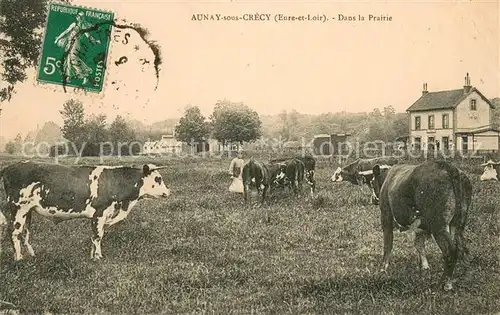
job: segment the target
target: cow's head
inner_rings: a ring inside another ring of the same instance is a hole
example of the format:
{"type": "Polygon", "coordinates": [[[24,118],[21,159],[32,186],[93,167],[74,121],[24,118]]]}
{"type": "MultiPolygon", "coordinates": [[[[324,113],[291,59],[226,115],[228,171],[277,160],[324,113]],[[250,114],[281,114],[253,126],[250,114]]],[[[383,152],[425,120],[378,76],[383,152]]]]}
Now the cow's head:
{"type": "Polygon", "coordinates": [[[166,185],[161,175],[158,170],[162,168],[166,168],[166,166],[159,167],[152,164],[145,164],[142,169],[143,173],[142,176],[143,184],[140,190],[140,197],[151,197],[155,198],[162,197],[168,197],[170,194],[170,189],[166,185]]]}
{"type": "Polygon", "coordinates": [[[286,163],[280,163],[273,167],[271,177],[272,185],[276,187],[282,187],[286,185],[287,184],[286,171],[286,163]]]}
{"type": "Polygon", "coordinates": [[[499,168],[500,162],[495,162],[491,160],[487,162],[480,165],[485,167],[482,176],[481,174],[480,179],[481,181],[494,180],[499,181],[497,168],[499,168]]]}
{"type": "Polygon", "coordinates": [[[342,171],[341,167],[338,167],[335,171],[331,178],[331,181],[334,182],[339,182],[343,181],[342,171]]]}
{"type": "Polygon", "coordinates": [[[338,167],[334,173],[331,178],[332,182],[339,182],[346,181],[351,183],[355,185],[362,185],[365,183],[364,176],[354,169],[343,169],[339,167],[338,167]]]}
{"type": "Polygon", "coordinates": [[[310,184],[314,183],[314,170],[310,169],[312,170],[305,169],[305,177],[306,181],[310,184]]]}

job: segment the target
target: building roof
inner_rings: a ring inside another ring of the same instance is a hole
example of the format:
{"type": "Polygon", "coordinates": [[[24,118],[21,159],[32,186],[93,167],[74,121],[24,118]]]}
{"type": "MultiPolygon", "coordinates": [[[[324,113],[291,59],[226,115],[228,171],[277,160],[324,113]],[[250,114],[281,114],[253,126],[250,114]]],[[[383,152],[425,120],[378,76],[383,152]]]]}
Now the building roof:
{"type": "Polygon", "coordinates": [[[466,129],[459,129],[455,132],[458,134],[478,134],[486,132],[491,131],[495,132],[500,133],[500,129],[496,128],[497,127],[490,125],[486,125],[488,126],[483,126],[478,128],[466,129]]]}
{"type": "Polygon", "coordinates": [[[415,111],[424,111],[446,109],[453,109],[464,99],[469,95],[474,92],[478,93],[492,108],[494,108],[493,104],[481,93],[475,88],[471,88],[468,93],[464,93],[464,88],[458,89],[445,91],[431,92],[424,94],[406,110],[410,112],[415,111]]]}

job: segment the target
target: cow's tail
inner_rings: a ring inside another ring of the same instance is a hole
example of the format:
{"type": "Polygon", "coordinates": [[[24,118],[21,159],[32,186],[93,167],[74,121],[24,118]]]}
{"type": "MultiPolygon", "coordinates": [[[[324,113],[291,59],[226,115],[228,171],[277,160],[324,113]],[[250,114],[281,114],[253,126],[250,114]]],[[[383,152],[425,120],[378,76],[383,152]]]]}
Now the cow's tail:
{"type": "MultiPolygon", "coordinates": [[[[3,208],[1,209],[0,210],[0,229],[2,226],[7,225],[7,219],[3,213],[4,209],[3,208]]],[[[0,170],[0,181],[2,184],[4,190],[5,190],[5,186],[3,183],[3,178],[5,171],[6,168],[5,167],[0,170]]],[[[0,242],[2,237],[3,234],[1,230],[1,228],[0,231],[0,242]]]]}
{"type": "Polygon", "coordinates": [[[450,178],[453,187],[455,198],[455,214],[450,223],[455,229],[455,235],[454,240],[457,250],[457,254],[460,259],[468,259],[470,254],[463,235],[467,221],[469,212],[472,206],[472,185],[466,175],[456,168],[446,163],[446,169],[450,178]]]}

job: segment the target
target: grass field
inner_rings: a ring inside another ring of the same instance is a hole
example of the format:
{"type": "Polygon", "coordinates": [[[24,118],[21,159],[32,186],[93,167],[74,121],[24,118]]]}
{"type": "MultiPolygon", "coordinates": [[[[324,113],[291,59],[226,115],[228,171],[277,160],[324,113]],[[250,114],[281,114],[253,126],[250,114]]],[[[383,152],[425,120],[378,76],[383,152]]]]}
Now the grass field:
{"type": "MultiPolygon", "coordinates": [[[[458,166],[467,171],[474,185],[474,205],[465,234],[473,256],[470,264],[459,263],[457,271],[458,280],[453,292],[443,292],[439,282],[442,272],[441,253],[433,240],[426,244],[431,271],[420,274],[411,234],[395,232],[394,258],[387,274],[380,273],[383,246],[378,207],[368,204],[368,197],[349,183],[332,184],[328,181],[335,167],[322,162],[317,165],[318,197],[313,200],[287,198],[277,201],[272,196],[270,206],[243,208],[241,196],[227,192],[230,180],[226,172],[229,159],[192,159],[155,161],[172,167],[160,171],[173,192],[169,200],[141,200],[126,220],[107,230],[103,242],[103,260],[95,263],[90,260],[90,223],[85,220],[68,221],[56,225],[38,215],[34,215],[31,241],[37,256],[15,263],[10,242],[3,238],[2,245],[0,284],[0,300],[12,303],[20,310],[30,314],[48,311],[55,313],[114,314],[202,313],[229,314],[297,314],[492,314],[500,311],[500,266],[499,262],[500,216],[500,184],[496,182],[479,183],[478,178],[481,171],[479,166],[458,166]]],[[[3,206],[6,197],[2,188],[0,199],[3,206]]],[[[4,158],[1,162],[3,166],[11,161],[4,158]]],[[[86,159],[84,163],[92,164],[97,161],[86,159]]],[[[124,164],[110,159],[109,164],[124,164]]]]}

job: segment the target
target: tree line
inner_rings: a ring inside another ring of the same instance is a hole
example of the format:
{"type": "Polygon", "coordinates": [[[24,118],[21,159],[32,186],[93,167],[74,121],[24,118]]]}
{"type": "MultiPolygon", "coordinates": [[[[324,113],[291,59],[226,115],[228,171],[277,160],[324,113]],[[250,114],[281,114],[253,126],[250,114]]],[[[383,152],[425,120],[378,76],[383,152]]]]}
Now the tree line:
{"type": "MultiPolygon", "coordinates": [[[[36,145],[43,141],[54,144],[64,142],[69,143],[58,147],[54,146],[50,149],[51,154],[72,154],[90,156],[118,154],[122,155],[139,154],[144,143],[149,140],[159,140],[163,134],[175,132],[176,140],[198,147],[209,139],[216,139],[223,145],[235,144],[239,145],[248,144],[259,140],[280,139],[281,143],[302,140],[309,141],[317,134],[348,133],[361,142],[379,140],[387,142],[394,141],[396,137],[408,134],[408,115],[396,113],[392,106],[385,107],[383,110],[375,109],[370,113],[329,113],[318,115],[302,114],[294,110],[282,112],[276,115],[260,115],[245,104],[222,100],[215,104],[212,114],[207,117],[203,116],[198,106],[188,106],[180,119],[167,119],[147,126],[136,120],[128,120],[119,115],[109,125],[105,114],[86,115],[83,102],[71,99],[64,103],[60,112],[64,125],[60,128],[54,123],[48,121],[38,133],[29,132],[23,142],[32,141],[36,145]]],[[[8,153],[21,153],[23,138],[19,135],[4,147],[8,153]]],[[[269,141],[260,141],[253,146],[271,145],[269,141]]],[[[48,146],[43,146],[39,153],[44,153],[48,146]]],[[[25,146],[22,153],[27,153],[25,146]]]]}

